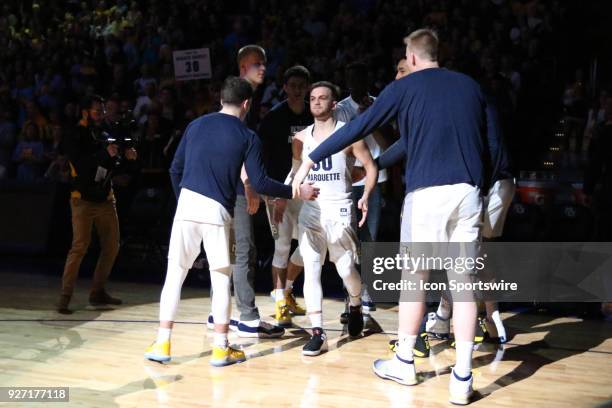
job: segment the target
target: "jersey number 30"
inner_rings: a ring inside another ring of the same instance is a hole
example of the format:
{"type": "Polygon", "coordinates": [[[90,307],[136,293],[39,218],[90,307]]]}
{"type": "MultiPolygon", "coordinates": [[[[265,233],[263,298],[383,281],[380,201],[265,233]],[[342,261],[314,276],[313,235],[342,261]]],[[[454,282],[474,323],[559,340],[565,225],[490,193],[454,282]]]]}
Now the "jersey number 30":
{"type": "Polygon", "coordinates": [[[323,170],[328,171],[332,169],[332,156],[325,158],[320,162],[314,164],[312,168],[313,171],[318,171],[321,167],[322,165],[323,170]]]}

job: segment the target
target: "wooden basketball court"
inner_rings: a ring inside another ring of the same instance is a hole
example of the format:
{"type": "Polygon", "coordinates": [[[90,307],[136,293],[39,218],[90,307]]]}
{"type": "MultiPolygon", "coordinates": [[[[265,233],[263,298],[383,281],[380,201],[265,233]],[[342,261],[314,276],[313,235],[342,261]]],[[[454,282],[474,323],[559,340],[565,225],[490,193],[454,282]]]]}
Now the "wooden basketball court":
{"type": "MultiPolygon", "coordinates": [[[[294,318],[295,327],[279,340],[241,339],[232,333],[230,341],[243,347],[248,357],[246,363],[222,368],[211,367],[208,362],[212,335],[203,324],[211,307],[208,292],[201,289],[185,288],[172,340],[172,362],[164,365],[143,360],[144,349],[156,336],[158,303],[161,287],[156,285],[112,283],[109,292],[122,298],[126,304],[113,309],[100,310],[87,307],[88,282],[81,279],[72,305],[77,311],[67,317],[52,310],[60,288],[60,279],[42,275],[3,274],[2,297],[0,301],[0,386],[70,386],[70,403],[57,403],[52,406],[89,407],[188,407],[194,406],[341,407],[426,407],[448,406],[449,365],[454,362],[454,351],[448,342],[432,341],[432,355],[427,359],[415,359],[422,381],[418,386],[408,387],[380,379],[373,374],[371,366],[375,358],[389,358],[388,343],[396,331],[396,307],[379,307],[367,324],[364,338],[350,341],[337,320],[344,303],[327,299],[324,304],[324,318],[330,339],[330,351],[318,357],[302,357],[301,348],[308,338],[306,317],[294,318]]],[[[542,314],[507,314],[503,316],[512,340],[506,345],[483,344],[474,354],[474,386],[478,396],[473,407],[592,407],[612,401],[612,322],[553,317],[542,314]]],[[[256,299],[262,314],[272,321],[273,304],[267,295],[256,299]]],[[[32,402],[13,406],[39,406],[32,402]]]]}

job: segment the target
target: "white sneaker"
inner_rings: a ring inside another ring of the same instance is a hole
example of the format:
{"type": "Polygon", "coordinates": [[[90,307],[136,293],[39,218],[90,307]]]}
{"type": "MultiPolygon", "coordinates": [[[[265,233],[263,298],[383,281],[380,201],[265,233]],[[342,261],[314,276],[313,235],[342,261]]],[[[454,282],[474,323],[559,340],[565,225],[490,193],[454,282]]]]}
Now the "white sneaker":
{"type": "Polygon", "coordinates": [[[240,321],[237,326],[237,333],[239,337],[254,338],[275,338],[280,337],[285,334],[285,329],[260,320],[253,321],[247,322],[240,321]]]}
{"type": "Polygon", "coordinates": [[[450,319],[444,319],[442,318],[434,312],[428,314],[428,319],[426,323],[426,332],[431,334],[438,338],[444,339],[449,338],[450,334],[450,319]]]}
{"type": "Polygon", "coordinates": [[[373,370],[378,377],[385,379],[389,379],[404,385],[416,385],[418,382],[416,375],[416,369],[413,361],[403,360],[396,354],[392,359],[386,360],[381,359],[377,360],[373,363],[373,370]]]}
{"type": "Polygon", "coordinates": [[[473,380],[473,376],[470,372],[469,378],[461,378],[456,375],[453,368],[449,385],[449,402],[456,405],[465,405],[469,404],[473,393],[473,387],[472,389],[473,380]]]}

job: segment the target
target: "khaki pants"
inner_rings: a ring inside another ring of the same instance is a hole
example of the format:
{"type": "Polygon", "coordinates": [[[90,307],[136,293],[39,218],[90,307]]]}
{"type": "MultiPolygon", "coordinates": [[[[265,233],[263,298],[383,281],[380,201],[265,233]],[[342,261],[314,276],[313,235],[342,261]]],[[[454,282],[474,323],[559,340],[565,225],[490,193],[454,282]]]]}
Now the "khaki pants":
{"type": "Polygon", "coordinates": [[[94,274],[92,292],[102,290],[111,270],[119,250],[119,230],[118,219],[114,200],[101,203],[90,202],[77,198],[72,198],[71,202],[73,237],[71,249],[68,253],[62,280],[62,295],[72,295],[82,260],[86,254],[91,241],[92,227],[95,226],[100,242],[101,250],[94,274]]]}

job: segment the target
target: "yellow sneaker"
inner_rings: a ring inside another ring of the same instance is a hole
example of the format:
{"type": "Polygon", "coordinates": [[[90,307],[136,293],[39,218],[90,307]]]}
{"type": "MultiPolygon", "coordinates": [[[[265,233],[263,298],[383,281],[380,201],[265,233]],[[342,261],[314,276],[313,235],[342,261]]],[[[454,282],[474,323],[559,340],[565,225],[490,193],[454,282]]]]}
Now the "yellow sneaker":
{"type": "Polygon", "coordinates": [[[292,320],[288,305],[285,298],[280,300],[275,302],[275,318],[276,324],[280,327],[291,327],[292,323],[292,320]]]}
{"type": "Polygon", "coordinates": [[[144,356],[147,359],[158,362],[167,362],[171,360],[170,352],[171,348],[171,345],[169,340],[160,343],[154,342],[146,348],[144,356]]]}
{"type": "Polygon", "coordinates": [[[306,309],[305,309],[298,304],[293,294],[294,293],[290,293],[285,296],[285,300],[291,314],[301,316],[306,314],[306,309]]]}
{"type": "Polygon", "coordinates": [[[246,357],[243,351],[235,349],[231,347],[222,348],[214,345],[213,344],[212,355],[210,360],[210,364],[217,367],[220,367],[242,362],[246,360],[246,357]]]}

